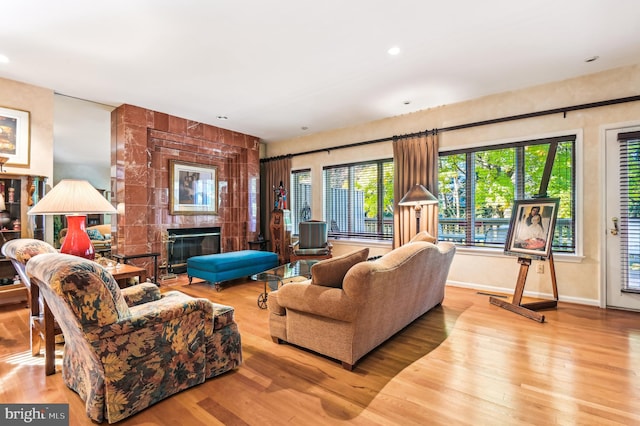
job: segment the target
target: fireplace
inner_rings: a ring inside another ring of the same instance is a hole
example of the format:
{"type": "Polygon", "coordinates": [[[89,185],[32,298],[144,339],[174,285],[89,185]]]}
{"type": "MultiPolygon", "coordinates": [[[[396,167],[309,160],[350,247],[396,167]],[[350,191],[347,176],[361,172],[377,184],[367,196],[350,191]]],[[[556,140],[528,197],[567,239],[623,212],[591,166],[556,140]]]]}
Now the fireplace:
{"type": "Polygon", "coordinates": [[[194,256],[221,253],[220,234],[220,227],[200,227],[198,228],[185,228],[167,229],[166,246],[167,244],[167,273],[172,274],[182,273],[186,272],[186,263],[188,258],[194,256]]]}

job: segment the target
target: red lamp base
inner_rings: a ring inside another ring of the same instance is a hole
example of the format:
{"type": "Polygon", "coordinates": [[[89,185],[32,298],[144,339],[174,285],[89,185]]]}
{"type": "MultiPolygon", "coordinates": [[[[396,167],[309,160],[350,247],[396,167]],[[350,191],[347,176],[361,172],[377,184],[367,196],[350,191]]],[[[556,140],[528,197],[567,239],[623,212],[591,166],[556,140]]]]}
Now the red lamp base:
{"type": "Polygon", "coordinates": [[[66,216],[68,228],[64,241],[59,252],[77,256],[93,260],[95,257],[95,250],[85,229],[85,224],[86,216],[82,215],[66,216]]]}

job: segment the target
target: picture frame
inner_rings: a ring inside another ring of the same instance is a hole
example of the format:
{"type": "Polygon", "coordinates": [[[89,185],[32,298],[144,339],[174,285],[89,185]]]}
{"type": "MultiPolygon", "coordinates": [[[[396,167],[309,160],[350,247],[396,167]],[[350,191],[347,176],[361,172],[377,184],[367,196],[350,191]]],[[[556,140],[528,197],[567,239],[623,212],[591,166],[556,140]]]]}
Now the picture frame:
{"type": "Polygon", "coordinates": [[[170,160],[169,164],[170,168],[170,193],[169,202],[171,215],[216,215],[218,212],[218,173],[217,166],[206,165],[175,160],[170,160]]]}
{"type": "Polygon", "coordinates": [[[22,166],[28,167],[30,162],[30,112],[6,107],[0,107],[0,157],[8,158],[5,165],[22,166]]]}
{"type": "Polygon", "coordinates": [[[504,250],[505,254],[525,258],[542,260],[548,258],[551,254],[553,240],[559,204],[559,198],[535,198],[531,199],[515,200],[504,250]]]}

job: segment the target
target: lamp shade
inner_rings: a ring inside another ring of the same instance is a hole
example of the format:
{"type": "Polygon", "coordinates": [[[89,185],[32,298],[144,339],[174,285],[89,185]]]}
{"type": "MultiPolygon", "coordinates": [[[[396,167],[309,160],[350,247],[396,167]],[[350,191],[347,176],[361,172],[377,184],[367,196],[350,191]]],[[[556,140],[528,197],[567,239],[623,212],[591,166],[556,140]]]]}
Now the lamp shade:
{"type": "Polygon", "coordinates": [[[72,179],[63,179],[54,187],[32,208],[28,211],[28,215],[89,214],[116,214],[116,210],[107,199],[102,196],[88,181],[72,179]]]}
{"type": "Polygon", "coordinates": [[[409,190],[399,202],[398,204],[404,206],[418,206],[432,204],[438,204],[438,199],[432,194],[421,184],[416,184],[409,190]]]}
{"type": "Polygon", "coordinates": [[[67,233],[60,249],[61,252],[91,259],[95,258],[95,250],[85,229],[86,214],[114,214],[118,212],[89,182],[82,180],[66,179],[61,181],[38,202],[32,209],[28,211],[28,215],[53,215],[62,214],[67,215],[67,233]]]}

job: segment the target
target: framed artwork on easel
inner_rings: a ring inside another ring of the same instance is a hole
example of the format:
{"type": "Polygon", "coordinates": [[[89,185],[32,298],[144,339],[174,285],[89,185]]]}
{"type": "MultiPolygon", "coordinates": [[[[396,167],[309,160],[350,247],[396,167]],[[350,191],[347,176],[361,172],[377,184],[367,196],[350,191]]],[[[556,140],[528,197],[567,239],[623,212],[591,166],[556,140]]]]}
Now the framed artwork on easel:
{"type": "Polygon", "coordinates": [[[559,198],[534,198],[536,199],[515,200],[510,224],[505,245],[505,254],[530,259],[547,259],[551,254],[552,245],[559,203],[559,198]]]}

